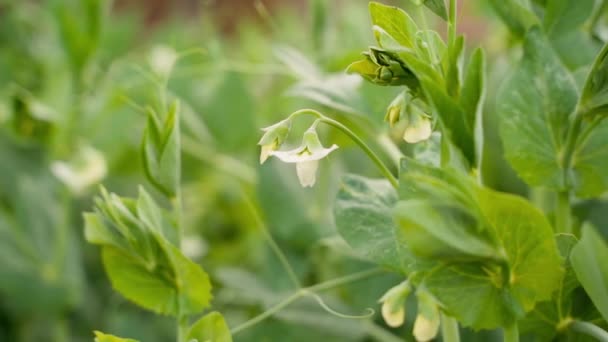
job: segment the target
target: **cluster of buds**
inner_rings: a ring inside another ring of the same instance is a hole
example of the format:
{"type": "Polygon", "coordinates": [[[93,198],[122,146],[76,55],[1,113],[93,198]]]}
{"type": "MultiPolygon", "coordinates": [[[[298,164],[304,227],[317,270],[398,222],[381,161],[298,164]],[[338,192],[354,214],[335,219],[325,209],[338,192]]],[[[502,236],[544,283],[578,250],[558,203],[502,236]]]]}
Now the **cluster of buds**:
{"type": "Polygon", "coordinates": [[[376,47],[370,47],[368,51],[363,53],[364,59],[353,63],[347,68],[347,72],[359,74],[367,80],[375,84],[386,86],[400,86],[404,85],[411,89],[418,89],[420,85],[418,80],[411,70],[402,64],[399,58],[392,52],[376,47]]]}
{"type": "Polygon", "coordinates": [[[432,133],[432,123],[431,119],[427,113],[428,109],[424,102],[417,98],[414,98],[408,91],[404,91],[397,96],[391,103],[388,108],[385,117],[385,121],[387,121],[391,127],[395,126],[401,120],[405,121],[406,127],[402,138],[409,143],[417,143],[429,139],[432,133]]]}
{"type": "Polygon", "coordinates": [[[339,147],[335,144],[327,148],[322,145],[316,131],[316,124],[314,124],[304,133],[301,145],[294,149],[283,151],[278,150],[285,141],[288,135],[290,127],[290,119],[286,119],[276,124],[263,129],[264,134],[258,144],[261,146],[260,163],[264,163],[270,156],[276,157],[282,161],[288,163],[295,163],[298,178],[302,187],[312,187],[316,182],[316,175],[320,160],[324,158],[339,147]]]}
{"type": "MultiPolygon", "coordinates": [[[[418,289],[416,295],[418,302],[418,313],[414,325],[413,334],[417,341],[422,342],[430,341],[436,337],[438,333],[440,324],[440,317],[438,304],[435,300],[428,292],[423,289],[418,289]]],[[[382,303],[381,313],[383,318],[388,326],[395,328],[403,325],[405,321],[406,306],[406,301],[413,290],[408,280],[406,280],[390,289],[382,296],[379,302],[382,303]]]]}

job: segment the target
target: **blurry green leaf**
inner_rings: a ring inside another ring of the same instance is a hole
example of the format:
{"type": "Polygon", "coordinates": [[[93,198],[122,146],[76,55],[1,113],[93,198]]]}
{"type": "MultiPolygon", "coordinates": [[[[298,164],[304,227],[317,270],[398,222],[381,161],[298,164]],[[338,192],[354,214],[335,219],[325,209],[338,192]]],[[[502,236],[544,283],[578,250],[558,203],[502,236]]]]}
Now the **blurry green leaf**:
{"type": "Polygon", "coordinates": [[[154,110],[148,109],[148,122],[144,134],[142,146],[142,154],[144,162],[144,169],[149,180],[153,184],[168,197],[174,197],[180,185],[181,169],[181,149],[180,136],[179,113],[179,104],[176,100],[169,109],[163,122],[161,123],[154,110]]]}
{"type": "Polygon", "coordinates": [[[190,328],[187,338],[189,341],[195,339],[199,342],[232,342],[232,338],[228,327],[222,315],[217,312],[211,312],[194,323],[190,328]]]}
{"type": "Polygon", "coordinates": [[[592,13],[595,5],[595,0],[553,0],[547,2],[543,22],[543,26],[548,36],[556,36],[564,34],[576,29],[584,23],[592,13]]]}
{"type": "Polygon", "coordinates": [[[608,263],[605,262],[608,260],[608,246],[604,240],[589,224],[583,227],[581,240],[577,244],[572,250],[570,259],[577,277],[597,308],[601,313],[604,319],[608,321],[608,263]]]}
{"type": "Polygon", "coordinates": [[[125,338],[118,337],[113,335],[105,334],[101,332],[97,331],[94,332],[95,336],[95,342],[138,342],[137,340],[125,338]]]}
{"type": "Polygon", "coordinates": [[[478,116],[479,111],[481,111],[483,106],[483,100],[485,93],[485,68],[486,70],[485,54],[482,49],[476,49],[471,57],[463,83],[459,101],[461,107],[462,107],[467,119],[467,125],[470,127],[475,127],[475,121],[478,116]]]}
{"type": "Polygon", "coordinates": [[[515,36],[520,37],[524,37],[528,29],[533,26],[539,24],[539,20],[531,10],[525,3],[525,1],[517,0],[489,0],[490,3],[499,16],[515,36]]]}
{"type": "Polygon", "coordinates": [[[426,30],[422,31],[418,31],[415,37],[415,49],[419,58],[429,64],[439,66],[444,59],[448,50],[446,44],[438,33],[432,30],[426,30]]]}
{"type": "Polygon", "coordinates": [[[538,28],[534,28],[526,35],[523,59],[499,91],[497,109],[500,116],[500,131],[507,159],[523,180],[534,186],[545,186],[555,189],[561,189],[565,186],[560,157],[565,141],[569,118],[576,105],[577,93],[573,79],[560,62],[542,33],[538,28]]]}
{"type": "Polygon", "coordinates": [[[448,19],[447,12],[445,4],[445,0],[423,0],[424,5],[437,15],[443,19],[447,21],[448,19]]]}
{"type": "Polygon", "coordinates": [[[608,114],[608,85],[608,43],[596,58],[592,68],[587,77],[580,101],[579,108],[580,114],[592,119],[597,115],[604,116],[608,114]]]}
{"type": "Polygon", "coordinates": [[[398,238],[397,232],[398,228],[392,220],[392,210],[397,201],[397,194],[388,181],[382,180],[375,180],[353,175],[348,175],[343,178],[343,182],[334,204],[334,212],[335,222],[339,233],[353,249],[378,264],[389,267],[394,270],[406,274],[410,272],[414,261],[405,243],[398,238]]]}
{"type": "Polygon", "coordinates": [[[321,76],[321,72],[319,69],[310,59],[297,49],[287,46],[278,46],[273,49],[274,54],[280,62],[287,66],[299,79],[317,79],[321,76]]]}
{"type": "Polygon", "coordinates": [[[380,27],[404,47],[409,48],[414,48],[415,44],[415,36],[418,30],[417,26],[410,16],[404,11],[396,7],[384,5],[377,2],[369,2],[369,8],[372,24],[380,27]]]}
{"type": "Polygon", "coordinates": [[[458,96],[460,90],[462,61],[464,53],[464,36],[459,36],[454,43],[454,45],[449,48],[449,54],[446,54],[443,60],[443,70],[445,70],[446,76],[446,86],[448,93],[453,97],[458,96]]]}

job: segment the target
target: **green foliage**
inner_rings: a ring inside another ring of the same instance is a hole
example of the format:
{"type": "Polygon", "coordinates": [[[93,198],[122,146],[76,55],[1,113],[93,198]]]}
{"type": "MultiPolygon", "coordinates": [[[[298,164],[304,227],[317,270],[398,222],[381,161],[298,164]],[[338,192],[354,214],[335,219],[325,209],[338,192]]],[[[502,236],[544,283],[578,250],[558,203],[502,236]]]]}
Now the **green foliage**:
{"type": "Polygon", "coordinates": [[[201,342],[232,342],[232,338],[223,316],[217,312],[211,312],[197,321],[191,326],[187,336],[188,341],[195,340],[201,342]]]}
{"type": "Polygon", "coordinates": [[[161,314],[177,315],[198,313],[208,306],[211,298],[211,285],[207,274],[197,265],[183,255],[171,242],[175,237],[175,223],[169,213],[163,211],[142,188],[139,197],[136,201],[111,194],[102,189],[102,197],[96,200],[96,212],[85,214],[85,234],[88,242],[101,245],[104,265],[110,279],[115,289],[129,299],[145,308],[161,314]]]}
{"type": "Polygon", "coordinates": [[[581,240],[573,247],[570,259],[575,273],[581,284],[589,295],[595,306],[600,312],[604,319],[608,319],[608,268],[605,262],[608,257],[608,246],[600,235],[591,226],[587,225],[583,229],[581,240]]]}
{"type": "Polygon", "coordinates": [[[95,342],[137,342],[137,340],[122,338],[112,335],[103,333],[98,331],[95,331],[95,342]]]}
{"type": "Polygon", "coordinates": [[[579,115],[583,115],[592,120],[597,116],[605,116],[608,104],[605,96],[608,91],[608,79],[606,78],[608,73],[608,45],[606,45],[598,55],[587,77],[581,96],[579,107],[579,115]]]}

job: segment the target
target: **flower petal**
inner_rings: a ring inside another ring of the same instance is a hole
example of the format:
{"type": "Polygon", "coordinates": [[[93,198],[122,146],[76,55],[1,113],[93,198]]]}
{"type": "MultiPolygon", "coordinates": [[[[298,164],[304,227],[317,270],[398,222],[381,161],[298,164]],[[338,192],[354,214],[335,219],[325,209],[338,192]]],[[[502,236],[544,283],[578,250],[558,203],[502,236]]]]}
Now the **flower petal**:
{"type": "Polygon", "coordinates": [[[426,318],[426,317],[422,315],[418,315],[415,321],[414,326],[413,333],[417,341],[422,342],[430,341],[437,336],[440,322],[439,319],[434,319],[430,320],[426,318]]]}
{"type": "Polygon", "coordinates": [[[404,303],[395,307],[392,302],[387,301],[383,303],[381,310],[382,316],[387,325],[394,328],[401,326],[405,320],[405,312],[404,303]]]}
{"type": "Polygon", "coordinates": [[[425,117],[420,117],[412,124],[407,127],[404,133],[403,137],[406,142],[411,143],[417,143],[429,139],[432,133],[431,121],[425,117]]]}
{"type": "Polygon", "coordinates": [[[316,180],[316,174],[318,167],[318,160],[311,160],[309,161],[298,162],[296,165],[296,169],[297,173],[300,183],[303,187],[311,187],[315,184],[316,180]]]}

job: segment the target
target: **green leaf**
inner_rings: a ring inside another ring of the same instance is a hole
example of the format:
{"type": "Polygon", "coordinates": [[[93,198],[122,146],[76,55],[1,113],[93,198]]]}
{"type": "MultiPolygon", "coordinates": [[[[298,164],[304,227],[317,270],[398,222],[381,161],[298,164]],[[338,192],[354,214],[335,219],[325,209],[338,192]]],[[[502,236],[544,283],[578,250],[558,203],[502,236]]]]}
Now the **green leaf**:
{"type": "Polygon", "coordinates": [[[558,36],[569,32],[575,30],[583,24],[589,17],[592,13],[595,5],[595,0],[553,0],[547,2],[543,22],[543,26],[548,36],[558,36]]]}
{"type": "Polygon", "coordinates": [[[112,335],[106,334],[99,331],[94,331],[95,337],[94,341],[97,342],[137,342],[139,341],[133,339],[123,338],[112,335]]]}
{"type": "Polygon", "coordinates": [[[415,44],[415,36],[418,30],[417,26],[410,16],[403,10],[393,6],[389,6],[376,2],[369,2],[369,8],[372,24],[378,26],[391,36],[404,47],[409,48],[414,48],[415,44]]]}
{"type": "Polygon", "coordinates": [[[189,341],[195,339],[199,342],[204,342],[208,341],[213,342],[232,342],[232,338],[228,327],[222,315],[217,312],[211,312],[200,319],[191,326],[187,338],[189,341]]]}
{"type": "Polygon", "coordinates": [[[106,246],[101,249],[105,269],[115,290],[130,300],[142,307],[157,313],[176,316],[180,314],[195,314],[207,307],[211,298],[211,286],[207,274],[196,264],[184,256],[174,246],[166,246],[169,260],[165,260],[156,264],[151,264],[132,254],[110,246],[106,246]]]}
{"type": "Polygon", "coordinates": [[[379,264],[390,268],[395,271],[407,274],[411,271],[414,260],[405,244],[401,242],[397,233],[398,228],[392,220],[392,210],[397,201],[397,193],[387,180],[375,180],[353,175],[348,175],[344,177],[334,205],[334,212],[335,222],[339,233],[354,250],[362,254],[367,258],[379,264]]]}
{"type": "Polygon", "coordinates": [[[486,70],[485,54],[483,50],[480,48],[474,51],[468,66],[459,100],[460,107],[462,107],[467,119],[467,125],[470,127],[475,127],[475,121],[483,107],[483,101],[485,93],[485,68],[486,70]]]}
{"type": "Polygon", "coordinates": [[[403,238],[416,256],[422,257],[428,262],[420,276],[422,282],[442,304],[447,312],[465,325],[478,329],[488,329],[509,325],[533,309],[538,302],[549,299],[559,286],[563,272],[560,257],[550,224],[541,212],[525,200],[517,196],[499,193],[476,185],[468,176],[449,169],[442,169],[422,165],[413,160],[405,159],[400,176],[400,201],[396,207],[395,214],[400,225],[403,238]],[[434,269],[428,270],[428,263],[435,264],[434,269]]]}
{"type": "Polygon", "coordinates": [[[500,132],[507,159],[522,179],[532,186],[545,186],[555,189],[563,189],[565,185],[560,158],[561,152],[564,147],[569,118],[576,105],[577,93],[574,81],[554,53],[549,43],[538,28],[532,28],[525,38],[524,55],[520,63],[499,91],[497,108],[500,119],[500,132]]]}
{"type": "Polygon", "coordinates": [[[608,114],[608,45],[607,43],[597,57],[587,77],[581,96],[579,109],[580,113],[591,119],[598,115],[604,116],[608,114]]]}
{"type": "Polygon", "coordinates": [[[446,74],[446,86],[448,94],[453,97],[457,97],[459,93],[460,89],[461,77],[461,67],[463,58],[464,50],[464,41],[465,41],[463,36],[459,36],[455,41],[453,46],[449,47],[449,54],[446,55],[443,62],[443,68],[446,74]]]}
{"type": "Polygon", "coordinates": [[[598,117],[594,121],[602,120],[595,128],[591,127],[593,123],[584,122],[583,128],[583,132],[587,132],[578,142],[572,160],[572,169],[570,175],[572,180],[572,184],[577,195],[584,198],[588,198],[598,196],[605,192],[608,188],[608,154],[608,121],[602,119],[598,117]]]}
{"type": "Polygon", "coordinates": [[[600,312],[605,320],[608,320],[608,263],[605,262],[608,260],[608,246],[601,235],[596,232],[590,225],[583,226],[581,239],[572,250],[570,259],[577,277],[596,307],[600,312]]]}
{"type": "Polygon", "coordinates": [[[443,19],[447,21],[448,20],[446,7],[445,4],[445,0],[424,0],[424,5],[437,15],[443,19]]]}
{"type": "Polygon", "coordinates": [[[516,0],[489,0],[490,3],[498,15],[503,21],[514,35],[518,37],[523,37],[529,28],[540,23],[538,19],[528,6],[524,4],[524,1],[516,0]]]}

